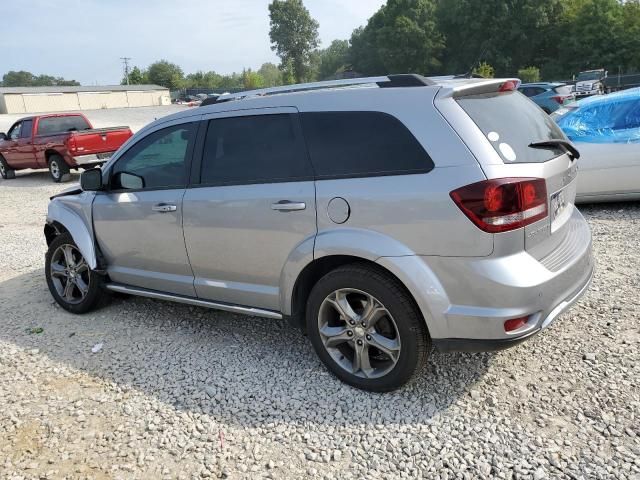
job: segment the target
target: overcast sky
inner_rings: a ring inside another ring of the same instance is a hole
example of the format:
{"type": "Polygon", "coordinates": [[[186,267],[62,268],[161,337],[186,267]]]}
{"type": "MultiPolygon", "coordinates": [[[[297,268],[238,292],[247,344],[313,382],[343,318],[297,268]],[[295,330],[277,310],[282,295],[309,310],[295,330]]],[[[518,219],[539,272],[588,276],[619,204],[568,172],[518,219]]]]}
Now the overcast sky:
{"type": "MultiPolygon", "coordinates": [[[[258,68],[264,62],[279,62],[270,48],[268,8],[269,0],[21,0],[4,3],[0,19],[0,47],[3,53],[0,59],[0,76],[10,70],[26,70],[36,74],[46,74],[78,80],[83,84],[118,84],[122,77],[122,64],[119,57],[132,57],[132,64],[145,67],[152,62],[163,58],[180,65],[186,73],[202,70],[214,70],[220,73],[239,71],[244,67],[258,68]]],[[[322,46],[326,46],[334,39],[348,39],[355,28],[366,23],[367,19],[383,4],[385,0],[303,0],[311,14],[320,24],[319,32],[322,46]]]]}

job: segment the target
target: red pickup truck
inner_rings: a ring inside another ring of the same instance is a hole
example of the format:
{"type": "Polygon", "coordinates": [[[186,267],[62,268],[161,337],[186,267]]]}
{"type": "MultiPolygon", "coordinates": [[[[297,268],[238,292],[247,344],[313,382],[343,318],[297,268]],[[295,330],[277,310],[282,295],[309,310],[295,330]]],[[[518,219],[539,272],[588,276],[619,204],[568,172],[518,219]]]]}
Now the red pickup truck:
{"type": "Polygon", "coordinates": [[[90,168],[104,163],[133,134],[128,127],[115,127],[95,129],[83,114],[54,114],[29,117],[17,121],[6,134],[0,132],[0,174],[3,179],[15,178],[15,170],[48,168],[54,182],[69,181],[71,169],[90,168]]]}

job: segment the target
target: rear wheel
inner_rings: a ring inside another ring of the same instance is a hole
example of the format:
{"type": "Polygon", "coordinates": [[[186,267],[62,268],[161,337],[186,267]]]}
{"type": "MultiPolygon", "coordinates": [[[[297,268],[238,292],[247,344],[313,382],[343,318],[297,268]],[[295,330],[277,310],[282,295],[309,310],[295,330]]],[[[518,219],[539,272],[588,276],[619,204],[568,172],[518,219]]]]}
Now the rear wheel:
{"type": "Polygon", "coordinates": [[[11,169],[8,164],[4,158],[4,157],[0,156],[0,176],[4,179],[11,179],[15,178],[15,170],[11,169]]]}
{"type": "Polygon", "coordinates": [[[53,155],[49,157],[48,164],[50,174],[54,182],[58,183],[63,182],[69,181],[71,177],[70,174],[70,170],[68,166],[62,157],[58,155],[53,155]]]}
{"type": "Polygon", "coordinates": [[[343,381],[357,388],[380,392],[393,390],[402,386],[416,376],[425,364],[430,346],[430,339],[422,317],[412,299],[399,281],[378,268],[363,264],[352,264],[337,269],[324,276],[313,288],[307,303],[307,329],[310,340],[321,360],[333,374],[343,381]]]}
{"type": "Polygon", "coordinates": [[[93,309],[98,305],[101,295],[103,278],[91,269],[69,233],[65,233],[56,237],[51,243],[45,257],[45,275],[50,292],[59,305],[73,313],[84,313],[93,309]]]}

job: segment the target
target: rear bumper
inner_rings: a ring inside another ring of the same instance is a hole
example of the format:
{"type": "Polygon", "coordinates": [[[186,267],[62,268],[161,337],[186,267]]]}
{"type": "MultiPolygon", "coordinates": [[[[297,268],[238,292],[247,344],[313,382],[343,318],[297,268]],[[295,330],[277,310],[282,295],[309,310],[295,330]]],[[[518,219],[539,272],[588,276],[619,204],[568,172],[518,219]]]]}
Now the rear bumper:
{"type": "Polygon", "coordinates": [[[498,351],[513,347],[527,340],[548,327],[562,314],[578,301],[583,294],[587,291],[591,283],[595,269],[592,266],[589,275],[583,285],[568,298],[559,303],[545,318],[541,317],[535,327],[524,334],[514,337],[495,339],[477,339],[449,338],[433,339],[434,346],[440,351],[445,352],[483,352],[498,351]]]}
{"type": "Polygon", "coordinates": [[[72,157],[72,166],[79,166],[98,165],[106,162],[116,152],[105,152],[98,154],[92,154],[77,156],[72,157]]]}

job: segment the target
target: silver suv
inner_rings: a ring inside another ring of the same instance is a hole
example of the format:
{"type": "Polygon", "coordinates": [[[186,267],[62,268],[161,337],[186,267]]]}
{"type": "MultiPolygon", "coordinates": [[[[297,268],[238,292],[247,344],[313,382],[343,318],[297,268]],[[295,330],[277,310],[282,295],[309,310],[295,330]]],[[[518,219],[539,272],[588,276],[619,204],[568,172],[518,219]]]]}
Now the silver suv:
{"type": "Polygon", "coordinates": [[[45,234],[49,248],[46,257],[46,279],[53,297],[63,308],[78,314],[94,308],[107,290],[276,319],[285,318],[304,329],[323,363],[340,379],[363,390],[388,391],[404,384],[418,373],[433,345],[445,351],[488,351],[512,346],[546,328],[586,290],[592,276],[591,237],[588,225],[574,205],[578,153],[547,115],[517,90],[518,80],[430,79],[412,74],[283,87],[223,96],[215,104],[182,112],[153,122],[133,136],[102,169],[84,171],[79,188],[54,197],[49,206],[45,234]]]}

